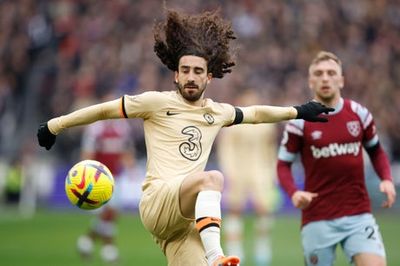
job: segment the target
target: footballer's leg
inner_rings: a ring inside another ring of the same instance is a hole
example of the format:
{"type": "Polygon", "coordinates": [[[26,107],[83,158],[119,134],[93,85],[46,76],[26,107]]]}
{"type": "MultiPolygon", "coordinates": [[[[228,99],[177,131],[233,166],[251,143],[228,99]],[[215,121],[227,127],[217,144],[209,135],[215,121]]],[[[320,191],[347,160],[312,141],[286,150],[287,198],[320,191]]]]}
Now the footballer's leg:
{"type": "Polygon", "coordinates": [[[386,266],[386,254],[382,238],[377,224],[372,214],[366,214],[356,215],[348,218],[350,221],[352,232],[343,244],[343,249],[349,260],[353,262],[356,266],[386,266]]]}
{"type": "Polygon", "coordinates": [[[206,172],[200,172],[186,177],[182,183],[179,195],[180,197],[180,208],[184,217],[194,217],[196,221],[196,227],[199,232],[201,240],[203,244],[209,265],[238,265],[239,261],[239,257],[227,257],[228,261],[223,261],[224,255],[221,245],[220,237],[221,215],[221,192],[223,188],[224,177],[220,171],[208,171],[206,172]]]}
{"type": "Polygon", "coordinates": [[[301,233],[301,237],[303,249],[304,258],[307,266],[333,266],[336,259],[336,247],[342,237],[341,235],[337,233],[335,226],[332,226],[332,221],[319,221],[315,222],[311,222],[302,227],[301,233]]]}
{"type": "Polygon", "coordinates": [[[241,216],[241,212],[239,211],[230,210],[226,217],[224,219],[225,243],[226,252],[229,254],[235,254],[241,258],[242,263],[244,263],[245,259],[243,244],[243,240],[244,222],[241,216]]]}
{"type": "Polygon", "coordinates": [[[243,177],[245,176],[238,172],[236,173],[230,173],[229,180],[229,184],[226,188],[225,195],[226,202],[228,210],[227,214],[224,218],[224,228],[225,246],[227,254],[234,254],[241,258],[241,262],[243,265],[246,259],[243,244],[244,219],[242,214],[248,197],[247,191],[248,187],[246,186],[247,180],[243,177]]]}
{"type": "Polygon", "coordinates": [[[78,237],[77,244],[77,248],[80,255],[81,255],[82,259],[90,259],[92,255],[94,248],[94,243],[93,238],[87,235],[82,235],[78,237]]]}
{"type": "Polygon", "coordinates": [[[254,223],[254,261],[257,266],[266,266],[271,264],[272,258],[272,250],[270,236],[270,231],[272,224],[272,219],[270,215],[266,214],[257,214],[254,223]]]}
{"type": "Polygon", "coordinates": [[[264,172],[260,174],[256,172],[252,175],[251,182],[252,193],[250,194],[250,198],[253,202],[256,216],[254,223],[254,251],[253,249],[254,260],[256,265],[265,266],[270,265],[272,260],[272,251],[270,235],[273,223],[273,210],[278,198],[278,192],[274,184],[273,173],[268,173],[264,172]]]}
{"type": "Polygon", "coordinates": [[[101,210],[94,219],[93,223],[91,224],[89,233],[78,238],[77,245],[78,251],[83,259],[87,259],[91,257],[94,249],[94,244],[96,240],[100,240],[102,244],[101,248],[100,253],[101,258],[106,262],[113,262],[117,261],[119,257],[119,253],[117,248],[115,245],[115,222],[117,214],[117,210],[109,206],[103,206],[101,210]]]}
{"type": "Polygon", "coordinates": [[[386,266],[386,261],[384,257],[375,254],[365,253],[361,253],[353,256],[353,261],[356,266],[386,266]]]}
{"type": "Polygon", "coordinates": [[[100,252],[101,257],[105,262],[110,263],[116,262],[119,258],[119,252],[117,247],[115,244],[116,228],[117,211],[114,207],[110,206],[105,206],[100,216],[99,227],[96,231],[102,241],[102,246],[100,252]]]}

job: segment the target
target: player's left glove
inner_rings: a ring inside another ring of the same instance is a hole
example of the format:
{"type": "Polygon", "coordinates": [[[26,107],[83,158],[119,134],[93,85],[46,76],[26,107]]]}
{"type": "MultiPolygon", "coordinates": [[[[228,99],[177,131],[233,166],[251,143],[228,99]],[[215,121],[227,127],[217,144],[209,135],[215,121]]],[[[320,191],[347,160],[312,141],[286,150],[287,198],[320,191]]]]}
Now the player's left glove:
{"type": "Polygon", "coordinates": [[[298,113],[296,119],[303,119],[307,121],[316,122],[327,122],[328,120],[327,118],[323,117],[319,117],[319,115],[323,113],[327,114],[330,112],[334,111],[336,109],[328,107],[318,102],[312,101],[311,101],[307,103],[299,106],[294,106],[298,113]]]}
{"type": "Polygon", "coordinates": [[[46,148],[46,150],[50,150],[56,140],[56,135],[50,132],[47,123],[43,123],[41,124],[40,124],[37,132],[37,136],[40,147],[41,146],[46,148]]]}

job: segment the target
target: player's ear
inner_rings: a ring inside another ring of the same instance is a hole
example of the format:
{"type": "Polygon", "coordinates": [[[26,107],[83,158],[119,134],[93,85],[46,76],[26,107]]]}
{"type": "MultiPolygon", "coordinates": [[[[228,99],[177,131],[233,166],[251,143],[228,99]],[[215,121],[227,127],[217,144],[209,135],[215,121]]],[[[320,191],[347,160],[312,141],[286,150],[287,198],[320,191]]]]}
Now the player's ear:
{"type": "Polygon", "coordinates": [[[208,85],[211,81],[212,77],[212,73],[208,73],[207,76],[207,81],[206,81],[208,85]]]}
{"type": "Polygon", "coordinates": [[[178,81],[178,75],[179,75],[178,71],[173,72],[175,73],[174,76],[174,81],[177,85],[178,81]]]}
{"type": "Polygon", "coordinates": [[[314,86],[314,85],[311,79],[311,77],[309,77],[308,80],[308,86],[312,91],[314,86]]]}
{"type": "Polygon", "coordinates": [[[342,74],[341,78],[340,89],[343,89],[345,80],[344,76],[342,74]]]}

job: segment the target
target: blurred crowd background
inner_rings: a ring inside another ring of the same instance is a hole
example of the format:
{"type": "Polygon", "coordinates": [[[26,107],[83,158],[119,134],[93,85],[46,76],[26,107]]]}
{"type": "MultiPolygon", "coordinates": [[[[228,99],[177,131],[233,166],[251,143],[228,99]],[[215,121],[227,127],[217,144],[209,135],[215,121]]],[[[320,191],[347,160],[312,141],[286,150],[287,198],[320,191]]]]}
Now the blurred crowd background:
{"type": "MultiPolygon", "coordinates": [[[[23,167],[38,177],[42,192],[51,189],[55,168],[61,165],[70,165],[78,160],[82,130],[78,128],[62,133],[51,153],[39,148],[36,139],[36,131],[39,123],[84,106],[98,102],[103,95],[112,91],[116,98],[124,94],[134,94],[149,90],[174,90],[172,73],[164,67],[154,53],[152,27],[155,21],[164,19],[163,0],[0,0],[0,175],[6,173],[6,169],[23,167]]],[[[224,18],[231,20],[238,39],[235,43],[237,65],[232,73],[221,80],[213,80],[205,96],[234,104],[241,91],[249,88],[259,91],[265,104],[276,105],[291,105],[308,101],[311,95],[307,87],[308,64],[320,49],[335,52],[343,60],[346,83],[342,94],[368,107],[375,117],[381,139],[391,159],[395,178],[399,179],[400,149],[400,34],[400,1],[394,0],[268,0],[264,1],[248,0],[167,0],[167,7],[191,13],[219,8],[224,18]]],[[[138,160],[144,159],[144,145],[141,124],[132,121],[138,160]]]]}

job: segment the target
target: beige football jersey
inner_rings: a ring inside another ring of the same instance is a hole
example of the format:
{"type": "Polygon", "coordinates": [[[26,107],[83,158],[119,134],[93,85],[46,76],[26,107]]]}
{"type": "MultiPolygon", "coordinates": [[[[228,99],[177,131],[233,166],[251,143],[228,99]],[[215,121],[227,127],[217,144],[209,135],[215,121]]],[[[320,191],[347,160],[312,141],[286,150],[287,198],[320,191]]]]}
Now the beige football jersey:
{"type": "Polygon", "coordinates": [[[255,125],[247,124],[240,124],[222,130],[217,147],[219,165],[226,178],[226,202],[230,208],[243,208],[248,200],[255,204],[268,210],[272,210],[275,206],[277,198],[275,181],[276,177],[277,137],[277,131],[276,124],[259,124],[255,125]]]}
{"type": "Polygon", "coordinates": [[[153,91],[131,96],[124,96],[124,110],[128,118],[140,118],[144,119],[144,128],[147,153],[147,176],[143,188],[145,189],[151,180],[156,179],[170,179],[189,175],[204,170],[214,141],[218,133],[222,127],[232,124],[235,117],[235,110],[233,106],[229,104],[215,102],[210,99],[204,99],[204,104],[200,107],[190,105],[186,103],[180,94],[176,91],[157,92],[153,91]]]}
{"type": "Polygon", "coordinates": [[[246,124],[236,125],[225,129],[221,132],[221,136],[218,143],[218,158],[220,165],[224,172],[232,178],[248,178],[248,176],[253,176],[256,178],[263,176],[270,178],[275,176],[276,161],[277,153],[277,131],[276,124],[270,124],[264,123],[262,124],[246,124]]]}

